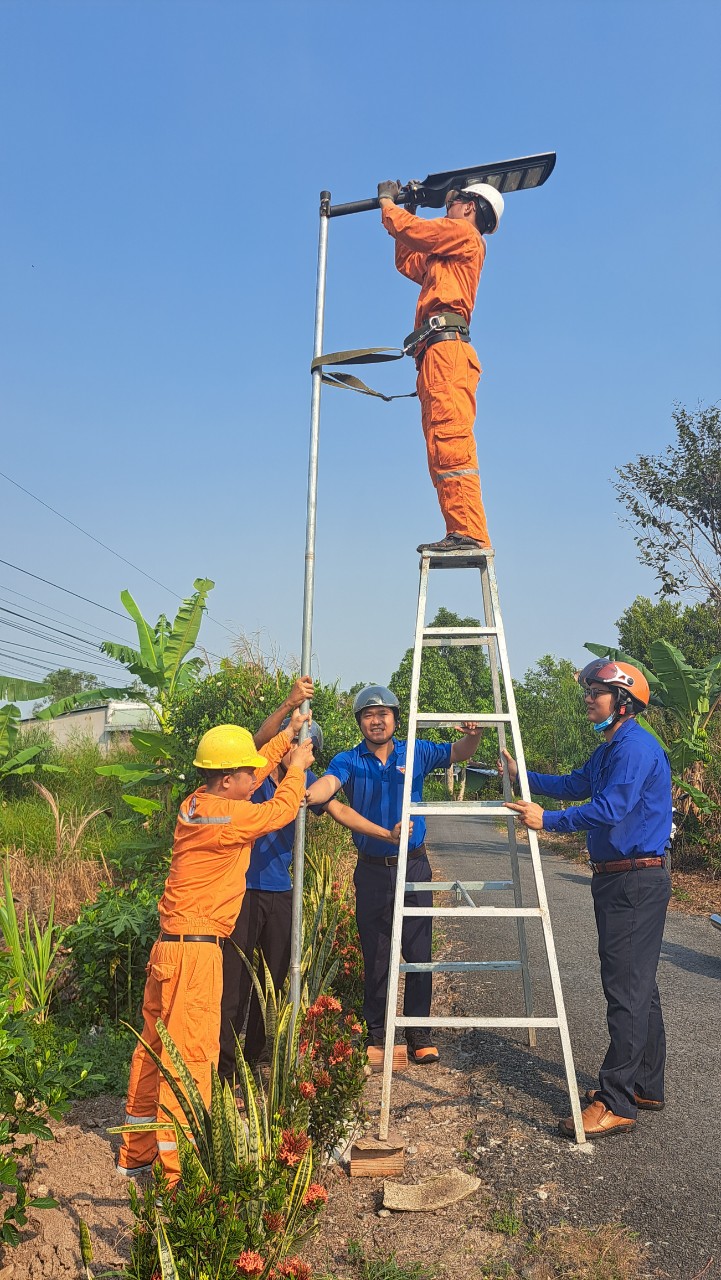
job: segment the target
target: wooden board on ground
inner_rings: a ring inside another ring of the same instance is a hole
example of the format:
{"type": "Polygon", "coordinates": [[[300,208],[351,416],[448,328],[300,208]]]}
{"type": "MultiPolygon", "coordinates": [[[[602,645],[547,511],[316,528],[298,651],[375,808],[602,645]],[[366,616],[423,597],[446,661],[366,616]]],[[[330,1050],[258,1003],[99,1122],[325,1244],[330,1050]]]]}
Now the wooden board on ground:
{"type": "Polygon", "coordinates": [[[350,1177],[400,1177],[404,1171],[404,1148],[402,1144],[391,1140],[383,1141],[374,1138],[362,1137],[352,1144],[350,1155],[350,1177]]]}
{"type": "MultiPolygon", "coordinates": [[[[408,1060],[407,1047],[405,1044],[393,1046],[393,1072],[407,1069],[408,1065],[408,1060]]],[[[370,1061],[371,1074],[378,1074],[383,1071],[383,1057],[379,1052],[377,1060],[370,1061]]]]}

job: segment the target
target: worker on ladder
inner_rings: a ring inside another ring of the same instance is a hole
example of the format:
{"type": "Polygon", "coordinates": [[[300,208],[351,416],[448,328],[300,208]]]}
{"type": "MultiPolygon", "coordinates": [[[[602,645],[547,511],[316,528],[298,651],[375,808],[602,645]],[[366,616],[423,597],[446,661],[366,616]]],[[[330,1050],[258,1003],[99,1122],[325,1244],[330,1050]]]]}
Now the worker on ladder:
{"type": "MultiPolygon", "coordinates": [[[[341,787],[355,810],[395,835],[401,815],[407,744],[395,738],[400,706],[394,693],[383,686],[368,686],[357,693],[352,707],[364,740],[353,749],[336,754],[324,775],[307,791],[308,804],[325,804],[341,787]]],[[[380,840],[353,833],[359,859],[353,876],[356,893],[356,917],[364,961],[364,993],[363,1014],[367,1029],[368,1060],[372,1068],[383,1067],[386,1002],[398,856],[387,856],[387,847],[380,840]]],[[[471,759],[477,748],[482,728],[463,724],[464,737],[451,744],[416,740],[413,764],[412,801],[421,801],[424,779],[432,771],[471,759]]],[[[402,933],[402,955],[407,963],[430,963],[432,944],[432,919],[424,917],[405,920],[402,933]]],[[[404,1015],[421,1019],[431,1013],[432,973],[408,973],[405,984],[404,1015]]],[[[409,834],[408,867],[413,883],[431,882],[432,874],[425,847],[425,820],[417,817],[409,834]]],[[[413,1027],[405,1031],[410,1059],[421,1066],[435,1063],[440,1059],[429,1028],[413,1027]]],[[[433,906],[432,893],[421,890],[405,895],[406,906],[433,906]]]]}
{"type": "MultiPolygon", "coordinates": [[[[591,887],[598,933],[602,984],[606,998],[610,1044],[599,1073],[599,1089],[588,1090],[582,1118],[586,1137],[595,1138],[635,1128],[637,1110],[662,1111],[664,1104],[665,1032],[656,975],[671,885],[665,859],[672,821],[671,773],[668,758],[656,737],[637,724],[636,716],[645,710],[651,694],[644,674],[629,663],[602,658],[590,662],[579,674],[589,723],[605,739],[583,766],[565,777],[528,772],[530,792],[576,803],[564,810],[544,811],[540,805],[524,801],[508,805],[531,830],[585,831],[593,875],[591,887]]],[[[509,753],[503,751],[511,782],[515,782],[519,769],[509,753]]],[[[572,1139],[575,1127],[571,1118],[560,1121],[560,1131],[572,1139]]]]}
{"type": "Polygon", "coordinates": [[[406,352],[414,357],[417,370],[417,385],[430,474],[446,524],[446,535],[439,542],[419,545],[418,550],[449,551],[491,546],[482,499],[474,431],[477,387],[482,369],[470,341],[469,327],[486,251],[483,234],[493,234],[498,228],[504,205],[503,197],[491,184],[471,182],[461,190],[448,191],[445,218],[425,220],[396,205],[401,184],[386,180],[377,186],[383,224],[396,243],[395,264],[400,273],[421,286],[415,317],[415,329],[403,345],[406,352]]]}

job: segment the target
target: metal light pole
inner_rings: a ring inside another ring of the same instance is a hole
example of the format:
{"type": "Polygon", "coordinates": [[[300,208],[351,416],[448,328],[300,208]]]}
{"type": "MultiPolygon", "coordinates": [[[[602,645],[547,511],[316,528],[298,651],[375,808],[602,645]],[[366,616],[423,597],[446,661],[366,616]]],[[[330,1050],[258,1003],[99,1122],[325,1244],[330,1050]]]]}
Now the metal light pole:
{"type": "MultiPolygon", "coordinates": [[[[322,368],[316,368],[312,374],[312,384],[308,476],[303,621],[301,657],[301,675],[310,674],[312,655],[312,632],[314,592],[319,436],[322,378],[322,368]]],[[[303,897],[306,808],[302,805],[296,821],[294,845],[290,977],[290,996],[296,1015],[300,1007],[301,985],[301,965],[303,945],[303,897]]],[[[322,354],[325,301],[328,231],[330,212],[330,192],[322,191],[320,195],[320,213],[313,359],[322,354]]],[[[310,731],[304,723],[300,736],[302,741],[310,731]]],[[[306,701],[302,705],[303,713],[307,712],[310,704],[306,701]]]]}

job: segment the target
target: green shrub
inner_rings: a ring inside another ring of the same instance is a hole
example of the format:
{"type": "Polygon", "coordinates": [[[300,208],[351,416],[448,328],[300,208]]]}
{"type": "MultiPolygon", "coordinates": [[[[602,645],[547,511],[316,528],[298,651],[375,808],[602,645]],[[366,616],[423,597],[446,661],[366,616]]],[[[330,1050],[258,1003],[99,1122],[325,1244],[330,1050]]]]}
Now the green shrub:
{"type": "Polygon", "coordinates": [[[145,882],[133,881],[126,887],[102,886],[95,900],[82,908],[78,921],[67,930],[64,942],[70,953],[70,990],[74,1003],[74,1016],[87,1024],[107,1019],[135,1021],[143,995],[149,951],[159,932],[157,905],[163,883],[154,879],[145,882]]]}

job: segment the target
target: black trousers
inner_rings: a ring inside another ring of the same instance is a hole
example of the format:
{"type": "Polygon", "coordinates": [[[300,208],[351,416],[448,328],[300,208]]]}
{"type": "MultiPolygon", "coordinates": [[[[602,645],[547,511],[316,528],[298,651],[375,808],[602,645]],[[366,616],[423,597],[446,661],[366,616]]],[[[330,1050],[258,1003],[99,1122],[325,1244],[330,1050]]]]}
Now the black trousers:
{"type": "MultiPolygon", "coordinates": [[[[363,1014],[368,1030],[368,1044],[383,1046],[392,924],[397,868],[384,866],[381,859],[377,865],[358,860],[354,874],[356,897],[356,917],[363,955],[365,972],[363,1014]]],[[[404,921],[402,933],[402,957],[407,962],[431,961],[432,918],[409,918],[404,921]]],[[[424,1017],[430,1013],[432,993],[432,975],[428,973],[406,974],[403,1013],[410,1017],[424,1017]]],[[[431,881],[432,872],[424,849],[421,856],[409,856],[407,878],[413,881],[431,881]]],[[[419,1047],[433,1043],[429,1029],[407,1028],[406,1039],[410,1045],[419,1047]]],[[[405,895],[406,906],[433,906],[433,892],[416,892],[405,895]]]]}
{"type": "Polygon", "coordinates": [[[253,1064],[261,1055],[266,1043],[264,1024],[259,1001],[246,966],[233,943],[252,961],[255,948],[261,951],[272,975],[277,991],[281,987],[289,968],[291,935],[292,891],[277,892],[249,889],[245,893],[240,913],[234,929],[223,950],[223,989],[221,1005],[219,1072],[221,1080],[232,1080],[236,1072],[235,1053],[236,1037],[240,1037],[250,1001],[244,1049],[245,1058],[253,1064]]]}
{"type": "Polygon", "coordinates": [[[666,1050],[665,1031],[656,976],[667,907],[671,894],[670,876],[665,867],[652,867],[613,874],[593,874],[592,893],[598,932],[602,983],[607,1002],[607,1016],[610,1044],[599,1073],[600,1099],[617,1115],[633,1118],[637,1115],[634,1093],[660,1101],[664,1100],[664,1074],[666,1050]]]}

